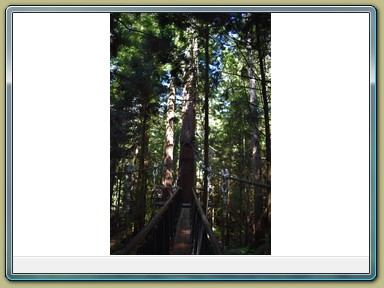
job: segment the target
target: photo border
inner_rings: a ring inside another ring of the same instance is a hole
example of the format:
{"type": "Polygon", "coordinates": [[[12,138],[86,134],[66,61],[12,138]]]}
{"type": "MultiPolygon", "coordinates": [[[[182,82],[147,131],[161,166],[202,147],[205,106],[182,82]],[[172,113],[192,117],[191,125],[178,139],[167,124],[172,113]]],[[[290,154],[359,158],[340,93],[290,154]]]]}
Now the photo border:
{"type": "Polygon", "coordinates": [[[125,6],[45,6],[9,6],[6,11],[6,92],[5,107],[6,151],[5,155],[6,159],[6,253],[6,276],[10,280],[144,280],[168,281],[173,280],[194,280],[198,281],[217,280],[341,280],[372,280],[376,277],[377,263],[377,233],[376,229],[377,225],[377,154],[376,150],[377,136],[377,113],[376,88],[377,54],[376,9],[372,6],[345,6],[341,5],[329,6],[284,6],[218,5],[201,6],[153,5],[143,6],[139,5],[125,6]],[[14,274],[12,270],[12,176],[12,121],[13,117],[12,94],[12,56],[12,25],[13,13],[111,13],[113,12],[249,12],[294,13],[369,13],[370,17],[370,139],[370,274],[364,274],[244,274],[129,274],[14,274]]]}

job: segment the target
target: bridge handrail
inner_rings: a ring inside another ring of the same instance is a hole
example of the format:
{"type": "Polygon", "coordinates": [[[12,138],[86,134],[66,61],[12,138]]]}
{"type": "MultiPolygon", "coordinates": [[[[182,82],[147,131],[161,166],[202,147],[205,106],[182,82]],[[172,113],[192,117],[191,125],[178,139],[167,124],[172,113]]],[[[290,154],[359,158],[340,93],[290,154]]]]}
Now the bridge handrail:
{"type": "MultiPolygon", "coordinates": [[[[120,253],[118,254],[128,255],[135,254],[135,253],[138,248],[145,240],[149,233],[153,231],[160,222],[165,214],[168,210],[170,206],[171,205],[172,205],[176,198],[180,193],[178,192],[182,189],[179,187],[174,187],[177,188],[176,192],[171,195],[171,196],[160,209],[155,215],[150,222],[133,237],[129,242],[126,247],[119,251],[120,253]]],[[[173,231],[170,232],[173,233],[173,231]]]]}
{"type": "MultiPolygon", "coordinates": [[[[271,185],[266,183],[252,181],[247,179],[242,179],[237,177],[231,176],[229,174],[225,176],[227,177],[225,178],[232,180],[256,186],[256,187],[265,188],[269,190],[271,190],[271,185]]],[[[224,174],[215,171],[206,167],[201,163],[202,161],[196,152],[195,150],[195,152],[196,162],[198,163],[199,167],[210,174],[220,177],[224,176],[222,175],[224,174]]]]}
{"type": "Polygon", "coordinates": [[[203,210],[199,200],[194,190],[195,189],[192,189],[193,199],[197,209],[198,213],[201,218],[202,223],[207,234],[208,234],[212,249],[214,254],[218,255],[222,254],[222,249],[220,244],[215,233],[214,233],[208,220],[203,210]]]}

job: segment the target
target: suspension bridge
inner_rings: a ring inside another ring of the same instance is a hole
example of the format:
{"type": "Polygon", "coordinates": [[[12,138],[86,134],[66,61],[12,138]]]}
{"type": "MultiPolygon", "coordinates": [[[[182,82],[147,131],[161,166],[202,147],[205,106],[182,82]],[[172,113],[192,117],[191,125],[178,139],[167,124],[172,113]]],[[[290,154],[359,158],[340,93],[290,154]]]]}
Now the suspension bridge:
{"type": "MultiPolygon", "coordinates": [[[[119,255],[218,255],[223,254],[223,240],[218,238],[214,231],[210,222],[203,208],[203,201],[199,197],[194,188],[183,193],[182,188],[178,186],[174,182],[174,186],[170,188],[163,187],[160,194],[167,195],[167,199],[152,197],[152,205],[158,207],[157,211],[152,217],[145,227],[141,230],[125,244],[123,248],[113,253],[119,255]]],[[[196,162],[202,170],[209,174],[208,180],[214,175],[219,176],[222,182],[221,189],[223,205],[223,216],[226,217],[227,198],[229,185],[227,180],[237,181],[251,185],[263,189],[270,190],[271,186],[267,184],[252,181],[231,176],[226,168],[220,172],[214,171],[200,163],[198,158],[195,157],[196,162]]],[[[132,174],[140,170],[134,170],[134,166],[128,165],[126,172],[118,173],[126,175],[125,186],[126,207],[127,213],[131,209],[130,202],[132,183],[132,174]]],[[[154,182],[154,188],[158,169],[166,165],[153,164],[153,167],[144,168],[147,170],[153,170],[154,182]]],[[[156,194],[159,190],[155,188],[152,194],[156,194]]]]}

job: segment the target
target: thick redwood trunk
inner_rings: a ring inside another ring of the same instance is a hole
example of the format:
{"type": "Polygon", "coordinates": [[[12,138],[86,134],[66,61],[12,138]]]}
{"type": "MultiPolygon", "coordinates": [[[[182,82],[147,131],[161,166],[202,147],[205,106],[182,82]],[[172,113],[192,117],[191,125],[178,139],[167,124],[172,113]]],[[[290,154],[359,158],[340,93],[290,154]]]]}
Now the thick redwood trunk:
{"type": "Polygon", "coordinates": [[[173,161],[174,139],[174,123],[173,123],[175,115],[174,109],[175,109],[174,105],[175,101],[175,94],[174,75],[171,75],[170,86],[170,92],[168,97],[167,106],[167,116],[166,133],[165,140],[164,163],[165,167],[163,175],[162,183],[165,188],[164,192],[167,194],[162,196],[168,197],[170,194],[173,180],[172,171],[173,161]]]}
{"type": "Polygon", "coordinates": [[[191,36],[191,42],[185,54],[186,60],[185,84],[184,85],[182,101],[183,105],[182,110],[182,123],[180,141],[180,151],[178,184],[182,189],[182,199],[183,203],[190,203],[192,200],[192,187],[194,186],[195,176],[195,162],[194,155],[195,133],[195,106],[196,90],[197,60],[197,41],[194,30],[189,27],[188,31],[191,36]]]}

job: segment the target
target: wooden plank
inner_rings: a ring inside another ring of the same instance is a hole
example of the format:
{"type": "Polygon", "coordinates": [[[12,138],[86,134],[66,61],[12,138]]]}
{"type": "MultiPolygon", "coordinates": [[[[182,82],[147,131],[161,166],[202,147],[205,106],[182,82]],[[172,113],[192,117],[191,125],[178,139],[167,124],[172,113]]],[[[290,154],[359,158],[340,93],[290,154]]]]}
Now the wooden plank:
{"type": "Polygon", "coordinates": [[[173,255],[190,255],[191,253],[191,236],[190,213],[190,208],[186,207],[183,207],[181,211],[180,216],[178,222],[175,238],[174,244],[172,250],[170,254],[173,255]]]}

